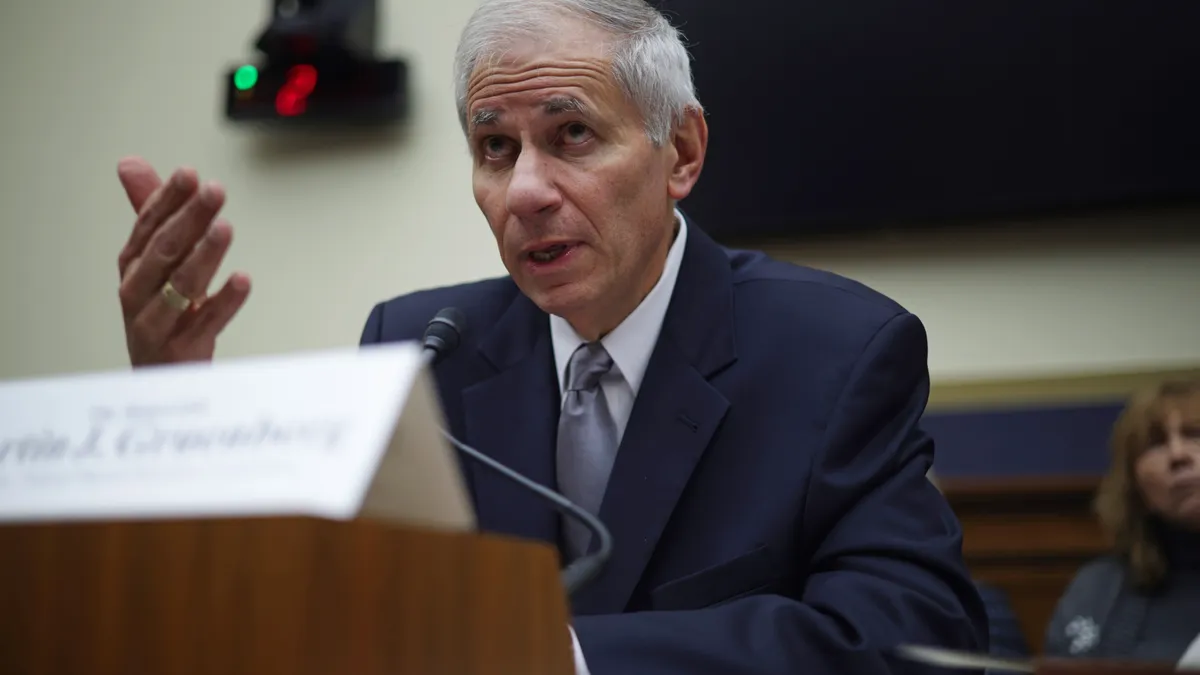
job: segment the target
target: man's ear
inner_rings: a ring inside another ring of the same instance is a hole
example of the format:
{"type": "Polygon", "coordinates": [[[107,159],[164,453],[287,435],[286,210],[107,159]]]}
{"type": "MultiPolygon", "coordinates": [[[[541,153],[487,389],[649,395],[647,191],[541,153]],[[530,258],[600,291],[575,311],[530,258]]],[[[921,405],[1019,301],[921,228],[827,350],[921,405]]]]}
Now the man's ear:
{"type": "Polygon", "coordinates": [[[675,151],[675,160],[668,185],[669,196],[676,201],[684,199],[690,192],[700,176],[706,154],[708,137],[707,124],[702,111],[696,108],[690,108],[681,124],[677,127],[670,141],[675,151]]]}

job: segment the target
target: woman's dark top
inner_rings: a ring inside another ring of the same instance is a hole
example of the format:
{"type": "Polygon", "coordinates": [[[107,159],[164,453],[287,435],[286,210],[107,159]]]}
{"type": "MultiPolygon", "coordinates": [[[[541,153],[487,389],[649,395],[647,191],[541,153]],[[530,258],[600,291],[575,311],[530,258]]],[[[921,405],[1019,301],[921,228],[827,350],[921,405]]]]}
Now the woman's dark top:
{"type": "Polygon", "coordinates": [[[1165,583],[1153,593],[1139,592],[1130,585],[1125,562],[1112,556],[1094,561],[1081,569],[1061,599],[1047,631],[1046,652],[1048,656],[1128,659],[1176,663],[1200,633],[1200,534],[1164,525],[1158,529],[1167,556],[1169,572],[1165,583]]]}

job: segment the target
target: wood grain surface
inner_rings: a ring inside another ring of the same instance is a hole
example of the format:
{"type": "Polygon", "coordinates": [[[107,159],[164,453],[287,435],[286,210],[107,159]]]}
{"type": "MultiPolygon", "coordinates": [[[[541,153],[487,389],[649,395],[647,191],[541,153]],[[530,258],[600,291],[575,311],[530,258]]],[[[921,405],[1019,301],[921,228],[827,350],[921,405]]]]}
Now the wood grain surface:
{"type": "Polygon", "coordinates": [[[0,526],[0,673],[15,675],[367,675],[520,673],[527,675],[571,673],[572,661],[566,602],[559,578],[557,555],[551,547],[490,536],[447,534],[409,530],[366,521],[338,523],[305,518],[20,525],[0,526]]]}

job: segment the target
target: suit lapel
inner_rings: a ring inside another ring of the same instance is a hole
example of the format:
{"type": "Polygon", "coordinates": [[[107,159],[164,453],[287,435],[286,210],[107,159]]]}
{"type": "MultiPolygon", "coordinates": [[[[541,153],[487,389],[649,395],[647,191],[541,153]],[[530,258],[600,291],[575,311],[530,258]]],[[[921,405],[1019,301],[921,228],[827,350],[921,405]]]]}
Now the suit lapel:
{"type": "MultiPolygon", "coordinates": [[[[557,378],[546,316],[523,295],[519,295],[480,346],[480,355],[498,372],[462,391],[467,442],[502,464],[547,487],[555,488],[554,446],[559,405],[557,378]]],[[[478,463],[469,462],[480,529],[558,544],[558,516],[552,507],[535,495],[478,463]]]]}
{"type": "Polygon", "coordinates": [[[729,402],[707,379],[736,360],[733,329],[731,268],[723,250],[696,228],[692,227],[661,335],[650,360],[608,483],[599,518],[612,532],[615,551],[601,575],[573,599],[573,610],[580,615],[621,612],[627,605],[696,466],[728,410],[729,402]]]}

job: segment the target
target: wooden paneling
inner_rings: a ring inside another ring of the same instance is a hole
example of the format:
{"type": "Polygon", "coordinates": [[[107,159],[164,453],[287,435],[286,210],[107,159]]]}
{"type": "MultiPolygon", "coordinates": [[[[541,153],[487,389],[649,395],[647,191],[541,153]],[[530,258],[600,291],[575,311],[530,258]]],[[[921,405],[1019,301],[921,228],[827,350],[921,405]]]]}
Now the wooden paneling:
{"type": "Polygon", "coordinates": [[[1087,477],[1043,479],[1028,478],[984,481],[942,480],[943,488],[964,529],[964,555],[974,577],[978,580],[998,587],[1007,592],[1027,640],[1036,653],[1041,653],[1046,628],[1056,603],[1081,565],[1106,551],[1106,543],[1090,506],[1099,480],[1087,477]]]}
{"type": "Polygon", "coordinates": [[[0,673],[7,675],[414,675],[553,674],[569,672],[572,661],[566,602],[559,577],[557,552],[548,546],[487,535],[448,534],[400,528],[367,521],[337,522],[298,518],[3,525],[0,530],[0,673]]]}

